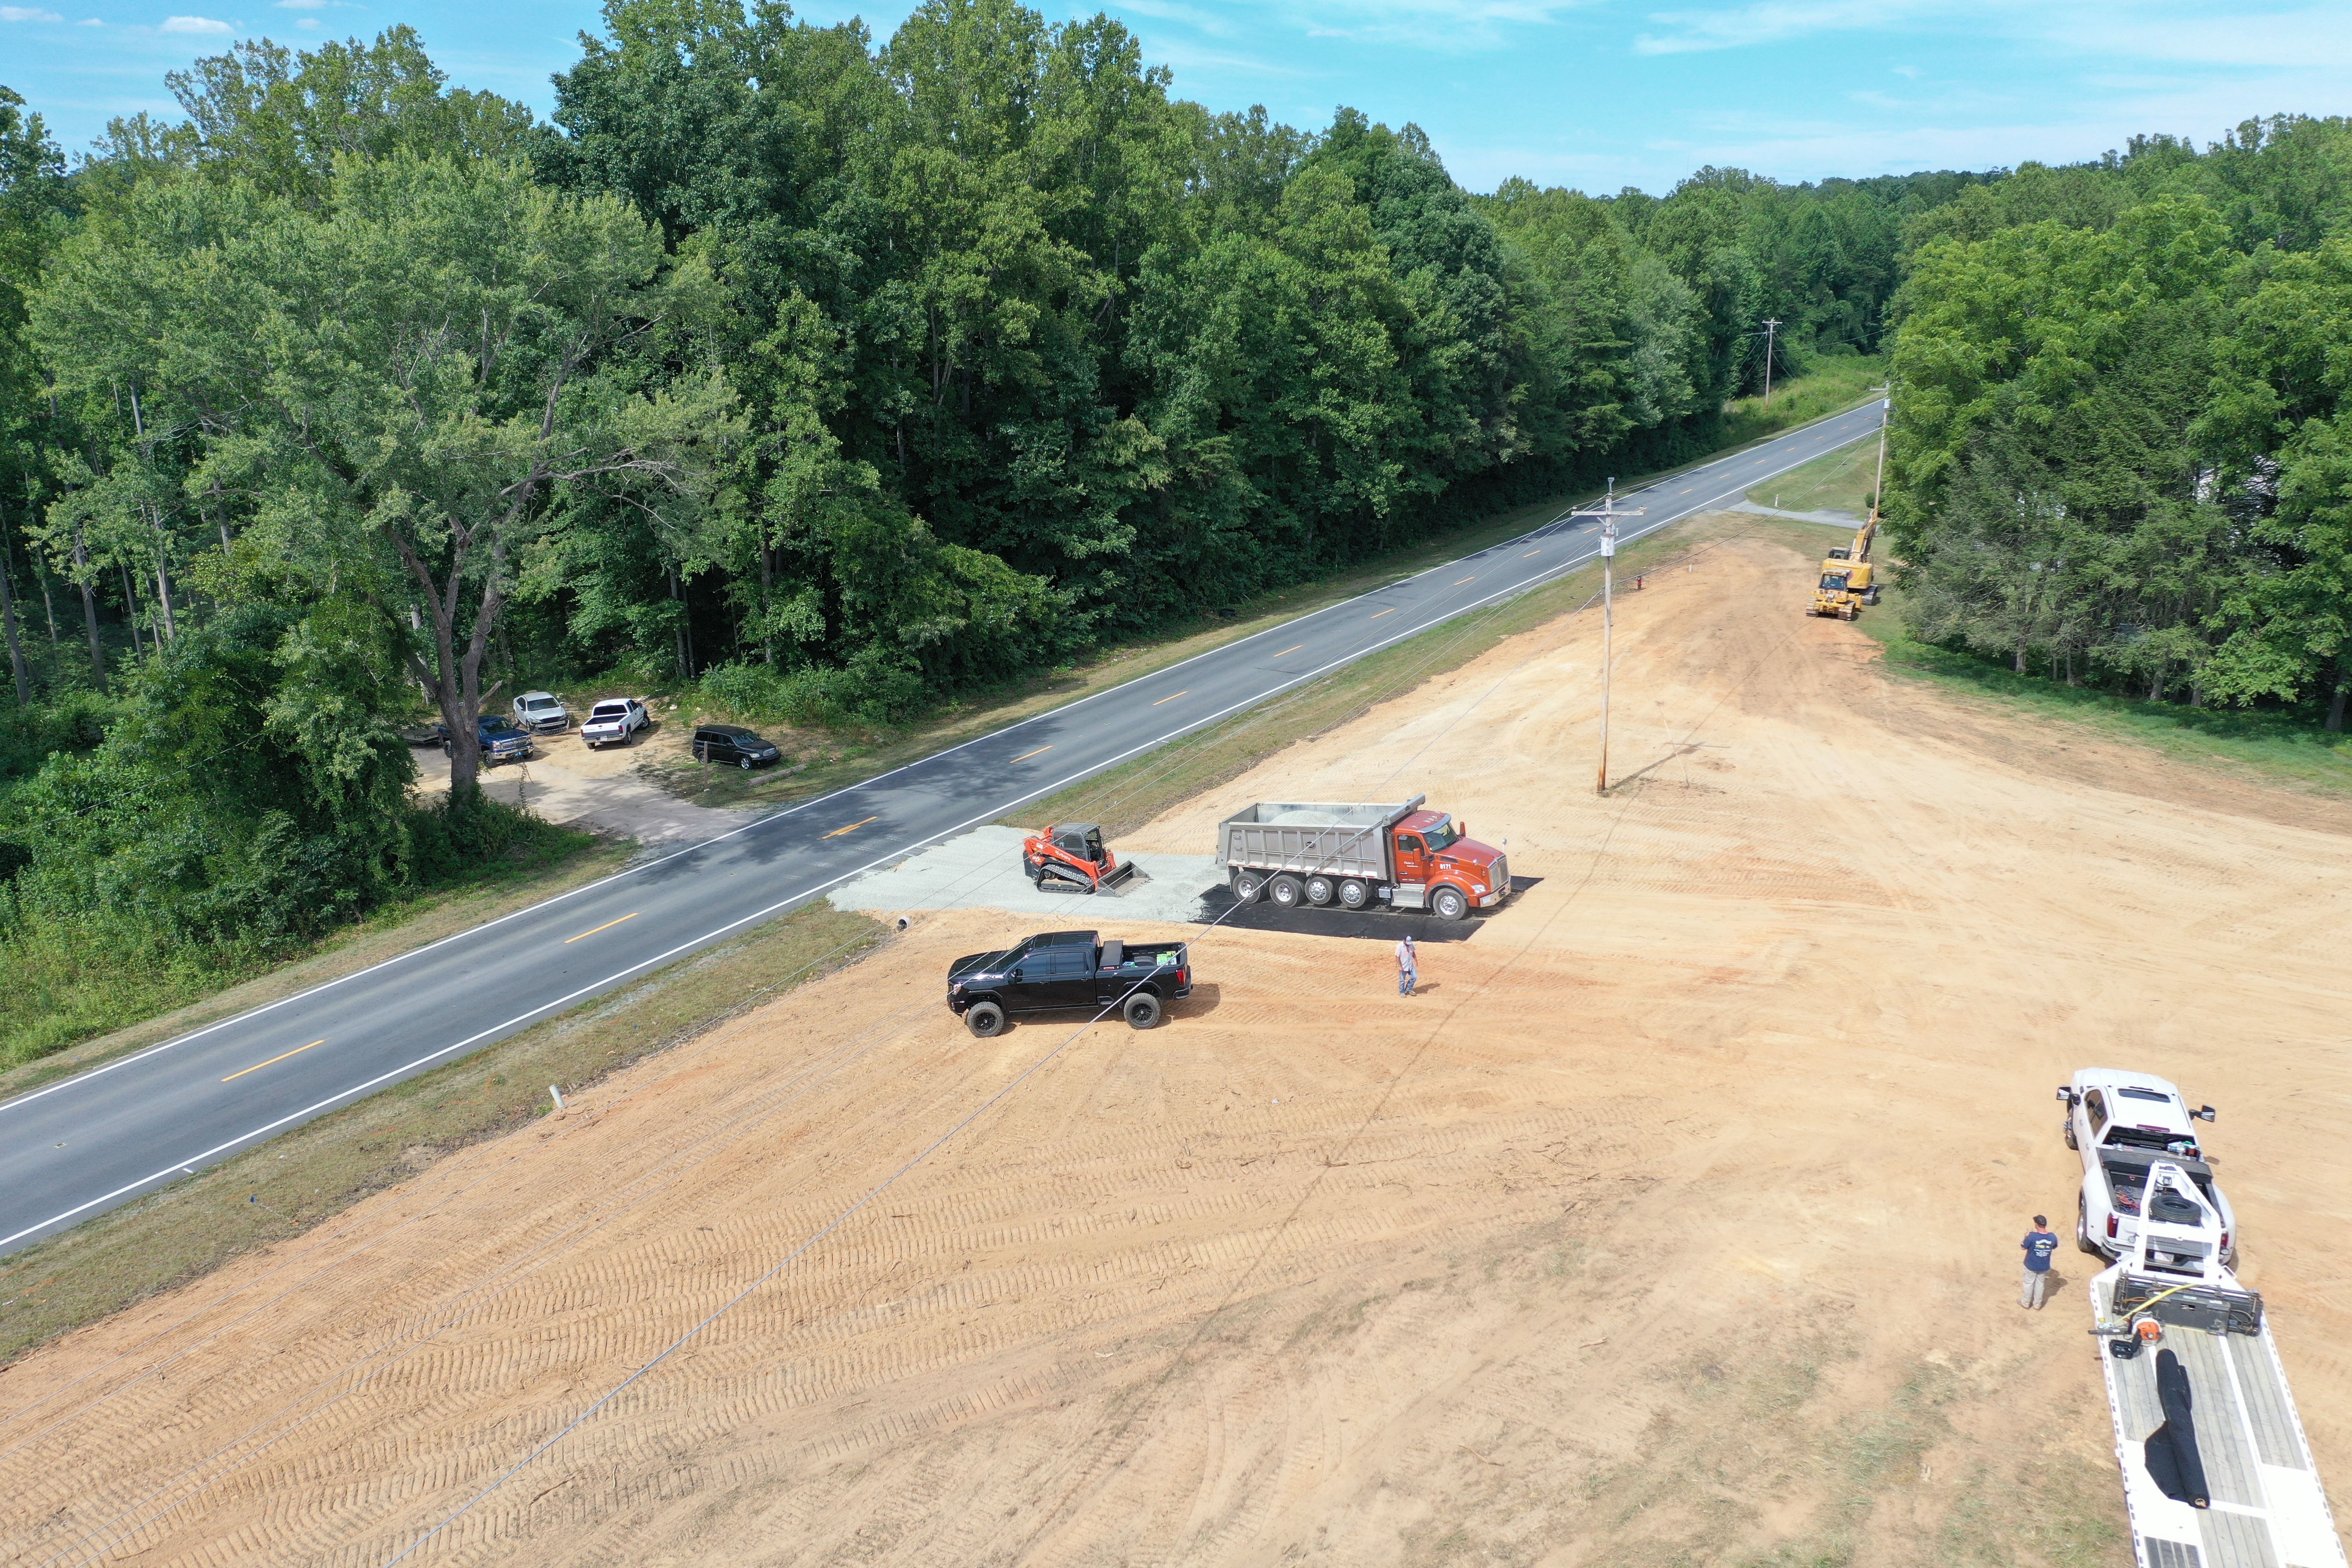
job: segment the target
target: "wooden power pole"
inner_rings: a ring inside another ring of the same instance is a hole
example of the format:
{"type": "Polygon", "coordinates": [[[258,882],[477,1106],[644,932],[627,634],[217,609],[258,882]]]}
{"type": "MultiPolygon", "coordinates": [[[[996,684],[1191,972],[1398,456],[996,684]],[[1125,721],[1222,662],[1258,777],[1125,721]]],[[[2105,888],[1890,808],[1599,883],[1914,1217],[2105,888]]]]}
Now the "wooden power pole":
{"type": "Polygon", "coordinates": [[[1608,727],[1613,632],[1613,557],[1617,542],[1616,519],[1642,515],[1643,508],[1624,512],[1615,507],[1612,476],[1602,507],[1571,513],[1572,517],[1598,517],[1601,519],[1600,551],[1604,574],[1603,611],[1603,646],[1601,667],[1600,752],[1595,794],[1605,795],[1608,784],[1608,727]]]}
{"type": "Polygon", "coordinates": [[[1764,407],[1769,409],[1770,398],[1775,342],[1778,325],[1781,324],[1778,320],[1767,318],[1762,324],[1767,328],[1768,342],[1765,372],[1764,407]]]}

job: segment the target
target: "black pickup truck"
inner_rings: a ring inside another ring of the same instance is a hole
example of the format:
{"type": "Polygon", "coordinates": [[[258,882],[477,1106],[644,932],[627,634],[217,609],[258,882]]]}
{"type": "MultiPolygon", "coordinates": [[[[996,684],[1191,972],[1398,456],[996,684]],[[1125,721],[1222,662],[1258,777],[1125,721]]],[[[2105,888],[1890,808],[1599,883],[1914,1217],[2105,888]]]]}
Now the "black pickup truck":
{"type": "Polygon", "coordinates": [[[1117,939],[1102,942],[1095,931],[1045,932],[1007,950],[966,955],[950,964],[947,1003],[975,1037],[986,1038],[1003,1032],[1009,1015],[1071,1009],[1100,1013],[1116,1008],[1134,1029],[1149,1029],[1160,1020],[1167,1004],[1188,995],[1192,987],[1187,944],[1179,942],[1129,943],[1117,939]]]}

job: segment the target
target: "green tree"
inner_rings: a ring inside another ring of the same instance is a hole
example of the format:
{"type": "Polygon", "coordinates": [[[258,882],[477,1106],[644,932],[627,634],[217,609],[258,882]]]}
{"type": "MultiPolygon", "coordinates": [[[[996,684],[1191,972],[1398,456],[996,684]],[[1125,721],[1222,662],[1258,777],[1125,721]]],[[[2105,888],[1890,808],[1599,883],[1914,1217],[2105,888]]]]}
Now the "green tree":
{"type": "Polygon", "coordinates": [[[534,185],[520,164],[403,156],[340,159],[322,207],[271,197],[246,181],[156,180],[142,184],[117,220],[90,226],[68,242],[35,310],[35,330],[67,385],[148,384],[194,411],[204,449],[189,484],[249,498],[253,545],[299,565],[313,592],[360,592],[396,626],[421,609],[425,632],[408,658],[451,731],[453,792],[463,800],[477,784],[482,662],[526,543],[562,526],[583,496],[602,496],[663,516],[691,511],[737,423],[718,372],[654,363],[641,347],[675,299],[656,235],[613,197],[570,197],[534,185]]]}

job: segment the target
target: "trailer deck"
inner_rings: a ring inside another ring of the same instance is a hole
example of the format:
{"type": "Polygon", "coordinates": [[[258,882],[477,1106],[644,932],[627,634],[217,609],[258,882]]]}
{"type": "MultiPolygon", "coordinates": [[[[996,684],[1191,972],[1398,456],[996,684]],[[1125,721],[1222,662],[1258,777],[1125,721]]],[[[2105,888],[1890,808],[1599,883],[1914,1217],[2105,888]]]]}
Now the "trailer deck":
{"type": "Polygon", "coordinates": [[[2209,1237],[2219,1218],[2179,1161],[2157,1161],[2148,1172],[2142,1213],[2160,1213],[2159,1194],[2200,1211],[2200,1224],[2146,1222],[2130,1254],[2094,1279],[2089,1291],[2137,1563],[2140,1568],[2349,1568],[2261,1298],[2239,1285],[2209,1237]]]}

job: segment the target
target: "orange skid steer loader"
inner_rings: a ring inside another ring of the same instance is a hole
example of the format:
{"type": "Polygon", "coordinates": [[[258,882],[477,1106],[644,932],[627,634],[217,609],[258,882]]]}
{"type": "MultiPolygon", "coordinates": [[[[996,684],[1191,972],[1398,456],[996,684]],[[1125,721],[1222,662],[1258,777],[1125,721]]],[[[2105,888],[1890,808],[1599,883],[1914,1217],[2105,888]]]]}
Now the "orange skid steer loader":
{"type": "Polygon", "coordinates": [[[1120,861],[1105,844],[1098,824],[1060,824],[1024,839],[1023,871],[1042,890],[1051,885],[1067,886],[1090,894],[1108,889],[1116,892],[1116,884],[1135,874],[1132,863],[1120,861]]]}

